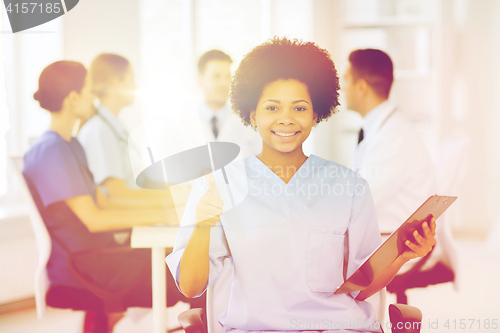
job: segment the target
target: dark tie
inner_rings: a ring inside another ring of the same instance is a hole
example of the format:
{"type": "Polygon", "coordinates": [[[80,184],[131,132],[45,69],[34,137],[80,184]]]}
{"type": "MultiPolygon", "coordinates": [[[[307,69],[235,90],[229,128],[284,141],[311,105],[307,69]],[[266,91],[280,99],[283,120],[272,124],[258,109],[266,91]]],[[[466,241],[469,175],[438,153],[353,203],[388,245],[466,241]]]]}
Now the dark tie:
{"type": "Polygon", "coordinates": [[[214,115],[214,117],[212,117],[211,122],[211,126],[213,134],[214,134],[214,138],[217,139],[218,135],[218,128],[217,123],[217,119],[214,115]]]}
{"type": "Polygon", "coordinates": [[[359,132],[358,141],[358,145],[360,144],[364,137],[364,133],[362,127],[361,130],[359,132]]]}

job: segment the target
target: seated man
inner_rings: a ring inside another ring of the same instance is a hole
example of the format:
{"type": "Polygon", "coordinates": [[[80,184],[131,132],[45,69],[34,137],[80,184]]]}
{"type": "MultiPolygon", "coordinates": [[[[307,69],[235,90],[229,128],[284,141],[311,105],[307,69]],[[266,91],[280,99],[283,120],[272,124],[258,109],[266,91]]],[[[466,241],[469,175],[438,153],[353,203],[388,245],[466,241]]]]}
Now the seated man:
{"type": "MultiPolygon", "coordinates": [[[[402,112],[388,99],[393,81],[393,64],[389,56],[382,51],[374,49],[354,50],[349,57],[349,66],[344,76],[345,80],[344,86],[347,108],[360,114],[363,118],[362,126],[351,166],[357,172],[369,183],[373,196],[379,227],[383,236],[387,236],[397,229],[425,200],[436,193],[436,183],[433,165],[422,139],[402,112]]],[[[417,265],[427,264],[420,269],[425,270],[431,267],[438,259],[434,257],[437,252],[434,248],[431,261],[427,257],[417,265]]],[[[404,266],[399,274],[409,270],[416,262],[404,266]]],[[[386,289],[391,290],[391,286],[400,278],[396,277],[386,289]]],[[[401,303],[406,303],[405,299],[397,299],[401,303]]],[[[440,246],[439,237],[436,246],[440,246]]]]}
{"type": "Polygon", "coordinates": [[[380,50],[370,49],[352,51],[349,57],[349,67],[345,74],[345,82],[344,86],[347,108],[358,113],[363,117],[362,128],[351,165],[352,169],[360,173],[362,177],[368,181],[373,195],[380,230],[384,234],[390,234],[395,230],[431,195],[436,194],[434,170],[430,158],[423,141],[414,129],[412,125],[396,105],[389,100],[389,95],[393,80],[393,65],[389,56],[380,50]]]}
{"type": "Polygon", "coordinates": [[[230,56],[219,50],[211,50],[206,52],[199,58],[198,65],[198,81],[203,94],[203,100],[198,102],[196,106],[196,110],[200,118],[204,134],[207,141],[223,141],[235,143],[240,146],[242,156],[245,157],[258,154],[263,146],[257,133],[253,130],[243,125],[238,117],[231,108],[231,106],[228,100],[230,90],[231,70],[231,66],[232,60],[230,56]]]}

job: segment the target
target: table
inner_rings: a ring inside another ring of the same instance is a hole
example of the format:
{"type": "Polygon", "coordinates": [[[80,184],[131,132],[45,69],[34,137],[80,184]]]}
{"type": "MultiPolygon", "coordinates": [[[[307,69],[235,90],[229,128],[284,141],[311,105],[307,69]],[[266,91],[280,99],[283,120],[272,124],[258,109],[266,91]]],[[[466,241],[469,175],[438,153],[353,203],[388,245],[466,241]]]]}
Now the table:
{"type": "Polygon", "coordinates": [[[166,253],[166,248],[172,248],[174,245],[179,226],[162,226],[133,227],[131,237],[131,248],[151,248],[152,270],[152,298],[153,320],[153,333],[166,333],[166,318],[165,314],[166,304],[166,265],[165,261],[166,253]]]}

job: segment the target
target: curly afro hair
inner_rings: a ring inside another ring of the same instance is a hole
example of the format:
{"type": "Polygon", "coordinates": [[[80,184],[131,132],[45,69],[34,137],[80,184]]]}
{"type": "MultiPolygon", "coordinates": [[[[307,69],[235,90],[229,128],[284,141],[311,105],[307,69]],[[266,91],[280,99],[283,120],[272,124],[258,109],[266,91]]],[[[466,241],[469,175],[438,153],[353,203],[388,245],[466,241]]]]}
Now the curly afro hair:
{"type": "Polygon", "coordinates": [[[231,94],[230,98],[233,110],[241,117],[244,124],[250,126],[250,112],[256,109],[257,104],[265,85],[280,79],[295,79],[305,84],[308,88],[313,105],[314,112],[318,115],[317,123],[328,118],[335,112],[335,108],[339,105],[338,99],[340,86],[337,72],[328,52],[311,42],[305,42],[275,37],[254,48],[243,58],[232,79],[231,86],[231,94]]]}

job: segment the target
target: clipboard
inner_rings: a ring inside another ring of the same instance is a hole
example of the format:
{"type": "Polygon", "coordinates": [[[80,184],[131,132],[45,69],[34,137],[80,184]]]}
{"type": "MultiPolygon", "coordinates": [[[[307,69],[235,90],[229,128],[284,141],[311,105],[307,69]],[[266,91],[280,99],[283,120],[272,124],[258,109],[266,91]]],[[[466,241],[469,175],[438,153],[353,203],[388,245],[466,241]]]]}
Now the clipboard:
{"type": "Polygon", "coordinates": [[[362,290],[369,286],[376,278],[394,262],[396,258],[406,250],[407,246],[404,244],[405,240],[414,240],[413,235],[414,230],[418,230],[422,232],[421,224],[430,214],[437,219],[457,198],[452,196],[442,196],[434,195],[425,201],[397,230],[393,232],[383,244],[367,259],[363,263],[333,294],[339,294],[362,290]]]}

